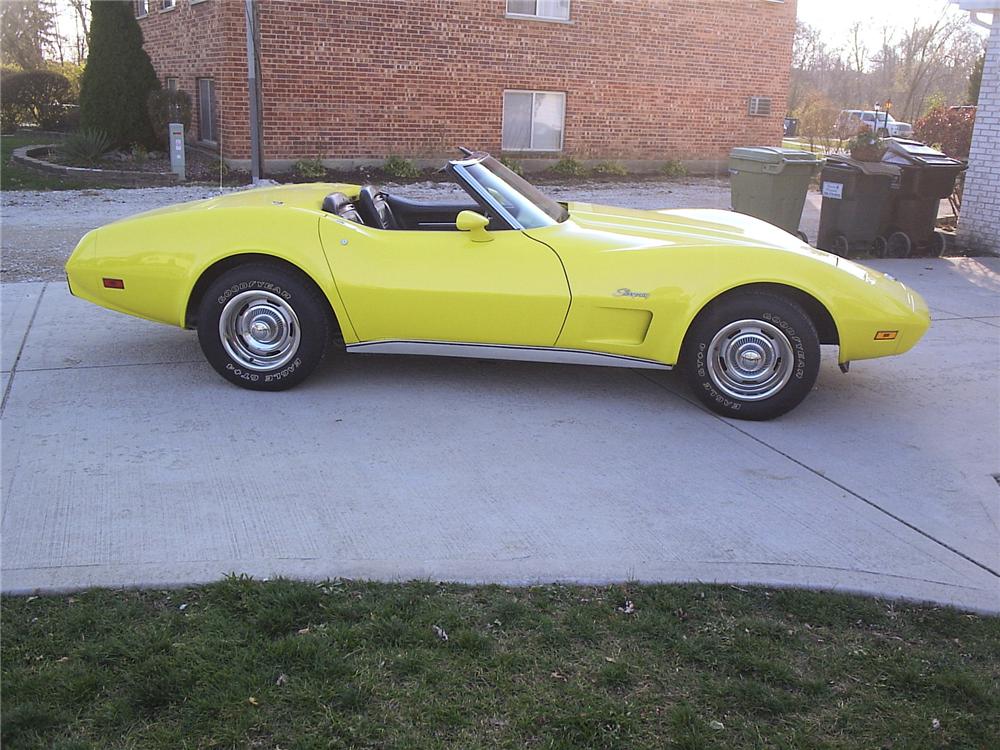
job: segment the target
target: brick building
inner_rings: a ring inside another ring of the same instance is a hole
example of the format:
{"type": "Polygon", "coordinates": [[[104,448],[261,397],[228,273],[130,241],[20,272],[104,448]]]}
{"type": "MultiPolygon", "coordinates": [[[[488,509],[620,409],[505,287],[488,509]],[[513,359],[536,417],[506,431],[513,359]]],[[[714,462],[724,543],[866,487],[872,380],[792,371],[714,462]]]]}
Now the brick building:
{"type": "MultiPolygon", "coordinates": [[[[735,145],[779,143],[785,111],[795,19],[795,0],[257,0],[264,156],[269,170],[286,169],[295,159],[320,156],[335,167],[380,162],[392,153],[436,164],[461,144],[519,158],[529,168],[568,155],[583,160],[615,159],[634,167],[676,158],[695,168],[715,168],[735,145]]],[[[245,3],[241,0],[135,0],[146,48],[164,85],[189,90],[196,104],[191,139],[214,143],[230,163],[246,165],[250,154],[247,83],[245,3]]]]}

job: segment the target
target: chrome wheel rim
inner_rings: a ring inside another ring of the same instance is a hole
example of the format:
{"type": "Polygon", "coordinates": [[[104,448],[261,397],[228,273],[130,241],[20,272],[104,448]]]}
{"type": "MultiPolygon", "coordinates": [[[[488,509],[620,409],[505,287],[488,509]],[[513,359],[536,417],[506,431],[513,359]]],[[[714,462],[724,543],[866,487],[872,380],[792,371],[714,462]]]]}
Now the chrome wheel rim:
{"type": "Polygon", "coordinates": [[[728,396],[744,401],[759,401],[769,398],[781,390],[790,379],[794,366],[794,357],[792,347],[787,337],[779,328],[765,321],[747,319],[730,323],[718,332],[709,345],[707,362],[709,375],[715,386],[728,396]]]}
{"type": "Polygon", "coordinates": [[[298,350],[301,334],[298,318],[293,309],[280,296],[264,291],[246,291],[235,296],[224,306],[219,322],[219,332],[222,344],[228,355],[241,366],[254,371],[266,371],[278,369],[292,360],[298,350]]]}

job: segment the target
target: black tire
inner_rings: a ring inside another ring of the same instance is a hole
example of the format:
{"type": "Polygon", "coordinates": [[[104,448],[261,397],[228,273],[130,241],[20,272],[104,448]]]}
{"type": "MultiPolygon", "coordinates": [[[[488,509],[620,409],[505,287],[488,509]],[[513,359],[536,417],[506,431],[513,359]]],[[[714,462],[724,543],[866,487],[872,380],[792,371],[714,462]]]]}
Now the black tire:
{"type": "Polygon", "coordinates": [[[948,249],[948,236],[940,231],[935,231],[931,240],[928,246],[928,254],[932,257],[941,257],[948,249]]]}
{"type": "Polygon", "coordinates": [[[892,232],[887,238],[886,251],[886,257],[891,258],[905,258],[910,256],[913,248],[913,244],[910,238],[906,233],[897,230],[892,232]]]}
{"type": "Polygon", "coordinates": [[[784,414],[800,403],[813,387],[819,371],[820,343],[814,324],[799,305],[781,296],[764,292],[747,292],[730,296],[710,305],[695,320],[687,333],[681,359],[681,368],[688,383],[696,395],[708,408],[722,416],[747,420],[768,420],[784,414]],[[768,377],[754,386],[747,385],[758,375],[751,375],[749,380],[740,381],[738,368],[725,364],[730,355],[743,362],[735,352],[751,353],[761,344],[764,352],[773,347],[770,358],[768,354],[761,355],[759,377],[768,377]],[[742,341],[746,348],[731,349],[742,341]],[[762,389],[756,393],[748,393],[758,386],[762,389]],[[791,356],[776,356],[785,351],[791,356]]]}
{"type": "Polygon", "coordinates": [[[874,237],[872,253],[875,258],[885,258],[887,250],[887,241],[885,237],[881,235],[874,237]]]}
{"type": "Polygon", "coordinates": [[[198,309],[198,337],[203,353],[208,361],[223,378],[239,386],[253,390],[276,391],[291,388],[306,379],[324,358],[331,336],[332,313],[324,296],[306,277],[294,270],[263,262],[255,262],[226,271],[206,289],[198,309]],[[248,329],[256,325],[261,334],[259,341],[248,329]],[[241,336],[237,328],[242,324],[246,329],[241,336]],[[273,346],[274,354],[266,351],[273,346]]]}
{"type": "Polygon", "coordinates": [[[835,235],[832,242],[831,252],[841,257],[847,258],[850,254],[850,243],[846,235],[840,233],[835,235]]]}

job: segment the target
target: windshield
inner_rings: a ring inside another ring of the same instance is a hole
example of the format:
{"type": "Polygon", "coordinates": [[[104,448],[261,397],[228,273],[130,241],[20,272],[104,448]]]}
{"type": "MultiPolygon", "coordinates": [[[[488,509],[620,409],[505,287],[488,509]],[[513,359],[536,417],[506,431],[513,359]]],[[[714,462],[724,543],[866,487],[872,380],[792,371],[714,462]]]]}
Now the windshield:
{"type": "Polygon", "coordinates": [[[493,199],[499,203],[526,229],[542,227],[565,221],[569,215],[567,210],[561,205],[548,197],[521,177],[491,156],[474,163],[463,165],[464,169],[493,199]]]}

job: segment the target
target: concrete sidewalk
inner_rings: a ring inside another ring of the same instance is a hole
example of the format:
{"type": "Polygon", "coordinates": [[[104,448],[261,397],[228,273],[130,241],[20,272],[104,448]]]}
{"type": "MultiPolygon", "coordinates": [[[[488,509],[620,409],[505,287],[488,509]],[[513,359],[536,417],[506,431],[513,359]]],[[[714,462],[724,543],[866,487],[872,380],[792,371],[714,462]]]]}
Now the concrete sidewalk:
{"type": "Polygon", "coordinates": [[[904,357],[858,363],[842,376],[830,351],[813,394],[794,412],[771,423],[730,422],[698,408],[675,374],[583,367],[357,355],[333,357],[306,385],[287,393],[261,394],[230,387],[203,362],[194,334],[115,314],[72,298],[60,282],[11,284],[3,286],[3,446],[2,589],[6,592],[50,591],[90,586],[162,586],[215,580],[229,572],[300,577],[428,578],[467,581],[713,581],[822,587],[925,600],[1000,612],[1000,453],[1000,260],[915,260],[873,262],[925,294],[936,318],[925,340],[904,357]]]}

